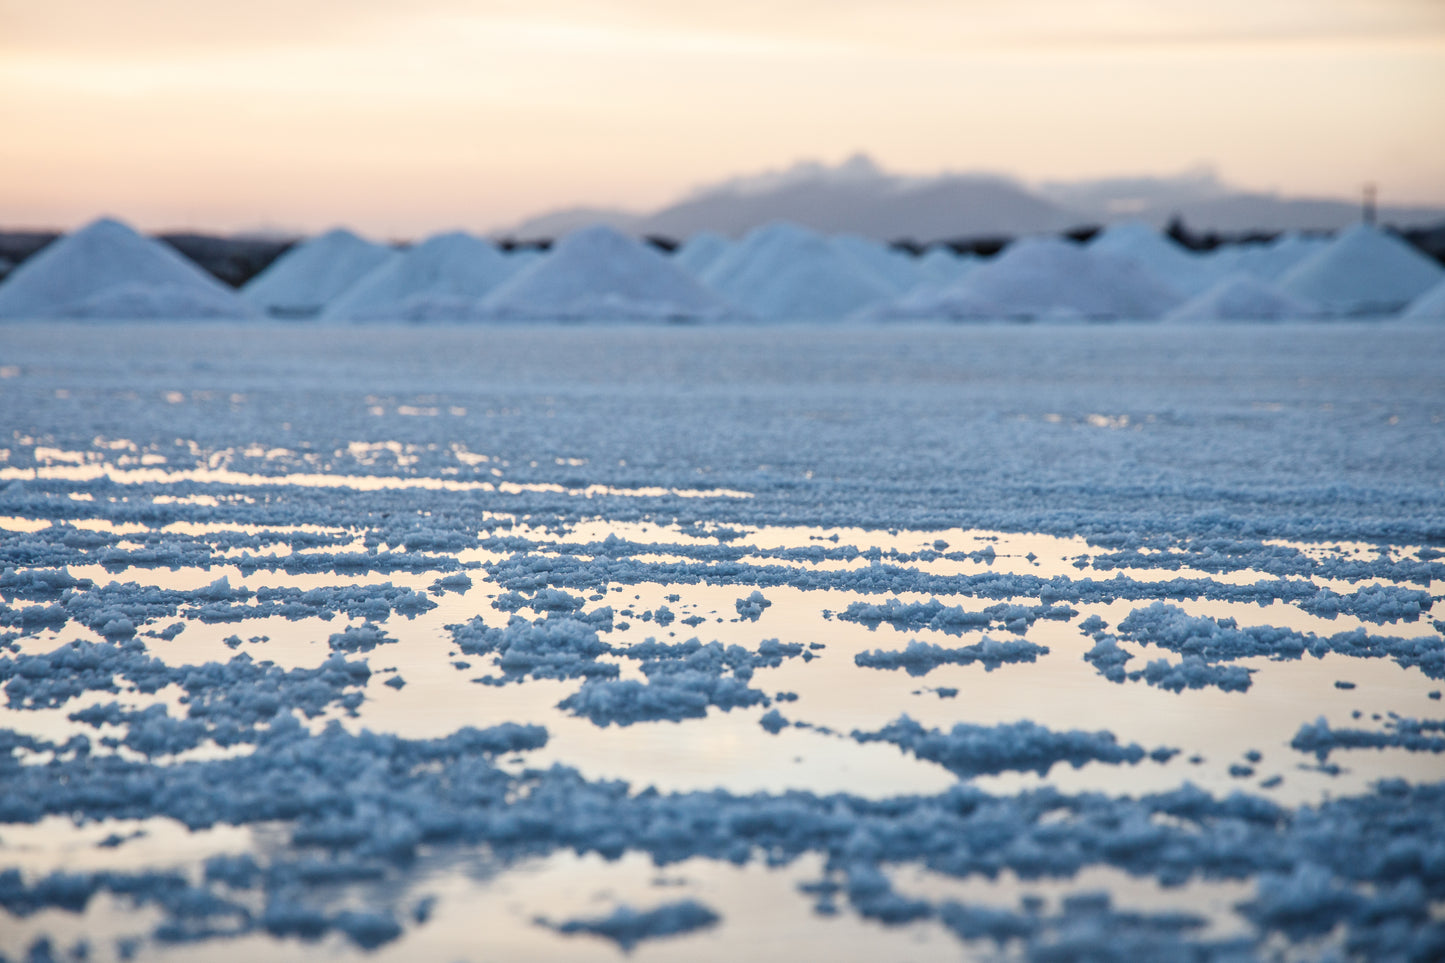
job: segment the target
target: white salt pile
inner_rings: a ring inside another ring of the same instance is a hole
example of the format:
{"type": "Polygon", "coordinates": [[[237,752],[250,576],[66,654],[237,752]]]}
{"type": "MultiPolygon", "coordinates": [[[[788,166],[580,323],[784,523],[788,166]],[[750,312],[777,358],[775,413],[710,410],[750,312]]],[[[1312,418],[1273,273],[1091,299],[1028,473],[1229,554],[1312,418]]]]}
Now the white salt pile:
{"type": "Polygon", "coordinates": [[[327,305],[320,316],[330,319],[369,320],[388,319],[411,320],[465,319],[478,313],[473,306],[517,271],[520,265],[486,241],[461,232],[437,235],[381,264],[327,305]]]}
{"type": "Polygon", "coordinates": [[[345,229],[335,229],[290,249],[242,288],[242,296],[261,309],[275,316],[304,318],[316,316],[334,299],[381,265],[400,256],[394,249],[368,241],[345,229]]]}
{"type": "Polygon", "coordinates": [[[879,319],[1027,320],[1044,319],[1156,319],[1183,300],[1181,294],[1137,262],[1093,251],[1054,237],[1035,237],[1019,240],[994,259],[973,269],[963,280],[949,286],[920,288],[891,303],[865,312],[860,316],[879,319]]]}
{"type": "Polygon", "coordinates": [[[509,263],[513,268],[513,274],[517,273],[523,268],[546,257],[548,251],[535,247],[518,247],[504,253],[509,263]]]}
{"type": "Polygon", "coordinates": [[[0,318],[105,318],[109,319],[246,318],[256,313],[231,290],[164,243],[142,236],[118,220],[102,219],[56,241],[18,266],[0,286],[0,318]]]}
{"type": "Polygon", "coordinates": [[[925,280],[918,266],[917,259],[907,253],[856,234],[833,235],[829,242],[836,248],[871,271],[886,282],[895,293],[902,293],[912,289],[925,280]]]}
{"type": "Polygon", "coordinates": [[[1399,312],[1417,297],[1445,278],[1445,269],[1401,239],[1372,225],[1359,224],[1343,232],[1330,244],[1294,266],[1279,279],[1281,289],[1294,296],[1315,301],[1331,314],[1339,316],[1391,315],[1399,312]]]}
{"type": "Polygon", "coordinates": [[[960,255],[945,244],[928,249],[918,260],[918,267],[921,277],[920,285],[946,286],[962,280],[980,263],[980,259],[970,255],[960,255]]]}
{"type": "Polygon", "coordinates": [[[1237,273],[1224,278],[1208,289],[1164,315],[1165,321],[1253,320],[1263,321],[1308,319],[1318,317],[1321,312],[1317,306],[1288,294],[1274,285],[1245,273],[1237,273]]]}
{"type": "Polygon", "coordinates": [[[1221,246],[1204,257],[1218,278],[1234,273],[1245,273],[1267,281],[1275,281],[1284,273],[1304,259],[1327,246],[1331,240],[1323,237],[1287,232],[1266,243],[1251,243],[1221,246]]]}
{"type": "Polygon", "coordinates": [[[1411,320],[1445,320],[1445,281],[1441,281],[1415,299],[1403,313],[1401,318],[1411,320]]]}
{"type": "Polygon", "coordinates": [[[867,305],[882,301],[894,293],[889,283],[830,244],[827,238],[792,224],[773,223],[754,230],[719,258],[702,277],[712,288],[761,319],[774,320],[838,320],[867,305]]]}
{"type": "Polygon", "coordinates": [[[481,310],[495,318],[581,320],[681,320],[714,319],[738,315],[736,310],[655,249],[605,226],[594,226],[566,236],[548,253],[496,288],[481,304],[481,310]]]}
{"type": "Polygon", "coordinates": [[[729,240],[717,232],[703,231],[691,236],[672,256],[673,263],[686,270],[695,277],[701,277],[732,244],[729,240]]]}
{"type": "Polygon", "coordinates": [[[1181,293],[1187,295],[1200,293],[1212,285],[1218,277],[1209,263],[1148,224],[1136,220],[1111,225],[1090,240],[1087,246],[1091,252],[1135,260],[1181,293]]]}
{"type": "Polygon", "coordinates": [[[180,319],[230,319],[255,317],[257,312],[230,290],[215,291],[187,285],[128,283],[112,287],[65,307],[56,317],[111,320],[180,319]]]}

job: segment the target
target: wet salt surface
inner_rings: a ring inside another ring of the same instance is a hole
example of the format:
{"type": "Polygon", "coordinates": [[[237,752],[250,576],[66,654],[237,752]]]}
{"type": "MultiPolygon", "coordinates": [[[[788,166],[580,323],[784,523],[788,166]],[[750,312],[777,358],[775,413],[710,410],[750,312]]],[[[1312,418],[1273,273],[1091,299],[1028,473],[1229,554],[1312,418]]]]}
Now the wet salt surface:
{"type": "Polygon", "coordinates": [[[1054,329],[772,331],[355,329],[337,346],[308,328],[268,328],[291,350],[268,356],[233,328],[115,328],[0,331],[19,373],[0,384],[9,433],[0,489],[6,752],[0,796],[1,951],[20,954],[47,935],[59,956],[84,938],[102,960],[134,944],[141,958],[350,955],[617,959],[616,943],[557,928],[695,900],[720,922],[640,942],[638,958],[951,958],[1005,954],[1259,955],[1273,949],[1430,958],[1445,894],[1436,866],[1445,754],[1417,748],[1335,748],[1326,759],[1290,745],[1305,726],[1388,735],[1397,719],[1445,719],[1440,598],[1445,411],[1440,335],[1356,325],[1299,331],[1054,329]],[[906,746],[862,739],[907,718],[937,738],[981,738],[1003,769],[964,778],[906,746]],[[940,665],[920,674],[855,661],[916,642],[950,652],[992,644],[1046,647],[1029,661],[940,665]],[[119,675],[63,692],[37,661],[76,639],[131,660],[119,675]],[[552,632],[543,648],[465,652],[461,625],[504,631],[516,616],[552,632]],[[1090,749],[1041,771],[1010,734],[1023,720],[1090,749]],[[850,605],[926,604],[937,598],[956,628],[846,618],[850,605]],[[1202,687],[1171,691],[1144,676],[1155,659],[1182,666],[1208,640],[1202,687]],[[1174,652],[1157,626],[1126,632],[1156,602],[1201,634],[1174,652]],[[1277,657],[1238,650],[1234,627],[1276,626],[1277,657]],[[1119,682],[1086,657],[1104,637],[1132,656],[1119,682]],[[559,705],[611,684],[620,699],[592,718],[559,705]],[[334,636],[372,624],[384,642],[334,654],[334,636]],[[255,877],[209,873],[206,859],[251,855],[255,877]],[[366,665],[367,675],[302,676],[331,659],[366,665]],[[203,733],[122,714],[154,705],[203,733]],[[166,667],[227,666],[163,681],[149,658],[166,667]],[[964,820],[929,846],[909,837],[952,819],[964,820]],[[1049,607],[1062,615],[1015,622],[1010,607],[1049,607]],[[502,736],[508,723],[541,726],[546,738],[502,736]],[[467,726],[495,734],[470,745],[446,741],[467,726]],[[1143,758],[1110,764],[1110,746],[1137,746],[1143,758]],[[274,804],[302,784],[316,788],[305,804],[274,804]],[[84,722],[116,702],[119,724],[84,722]],[[704,653],[651,648],[697,638],[704,653]],[[252,804],[228,798],[270,784],[252,804]]]}
{"type": "MultiPolygon", "coordinates": [[[[515,494],[526,492],[545,492],[592,497],[598,495],[629,497],[654,497],[665,494],[683,497],[714,497],[747,498],[749,493],[729,490],[682,490],[658,488],[627,489],[604,486],[569,487],[553,484],[520,484],[508,482],[465,481],[433,478],[402,478],[373,475],[339,476],[319,474],[265,475],[216,470],[169,471],[156,468],[126,469],[106,465],[62,466],[0,469],[0,481],[37,480],[87,481],[103,479],[121,485],[194,483],[239,486],[294,486],[316,488],[344,488],[361,490],[420,489],[460,492],[476,491],[515,494]]],[[[179,504],[181,499],[173,499],[160,504],[179,504]]]]}

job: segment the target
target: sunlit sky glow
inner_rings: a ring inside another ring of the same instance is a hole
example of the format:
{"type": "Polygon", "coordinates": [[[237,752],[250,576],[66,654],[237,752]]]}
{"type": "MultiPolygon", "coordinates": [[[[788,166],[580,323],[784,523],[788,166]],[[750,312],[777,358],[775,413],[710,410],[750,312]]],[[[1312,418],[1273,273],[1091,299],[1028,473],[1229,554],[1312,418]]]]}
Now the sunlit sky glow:
{"type": "Polygon", "coordinates": [[[860,149],[899,173],[995,170],[1030,180],[1177,172],[1207,161],[1233,184],[1299,195],[1354,197],[1364,181],[1379,182],[1384,203],[1445,203],[1445,3],[1440,0],[855,0],[737,0],[709,6],[664,0],[527,0],[523,2],[336,0],[0,0],[0,224],[69,227],[108,211],[148,228],[320,228],[343,222],[384,236],[413,236],[444,228],[491,229],[547,209],[580,203],[646,209],[669,201],[696,184],[812,158],[835,162],[860,149]]]}

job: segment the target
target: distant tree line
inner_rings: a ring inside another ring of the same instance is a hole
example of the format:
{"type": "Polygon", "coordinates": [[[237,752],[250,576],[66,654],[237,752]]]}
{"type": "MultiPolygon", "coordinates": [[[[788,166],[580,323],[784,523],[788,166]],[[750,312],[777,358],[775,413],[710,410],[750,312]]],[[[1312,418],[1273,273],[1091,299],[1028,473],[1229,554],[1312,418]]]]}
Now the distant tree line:
{"type": "Polygon", "coordinates": [[[56,232],[13,231],[0,233],[0,278],[9,271],[59,236],[56,232]]]}
{"type": "Polygon", "coordinates": [[[160,234],[160,239],[225,283],[233,287],[239,287],[263,270],[295,244],[295,240],[274,240],[218,237],[195,233],[160,234]]]}
{"type": "MultiPolygon", "coordinates": [[[[296,241],[215,236],[198,233],[169,233],[157,237],[231,287],[240,287],[292,247],[296,241]]],[[[1164,229],[1167,235],[1187,249],[1204,252],[1226,245],[1267,242],[1278,236],[1278,232],[1251,231],[1226,233],[1192,229],[1177,214],[1164,229]]],[[[1006,235],[962,236],[926,243],[909,238],[895,239],[890,246],[916,256],[942,244],[960,255],[991,256],[1004,249],[1014,238],[1006,235]]],[[[52,231],[0,231],[0,278],[61,235],[52,231]]],[[[1430,227],[1402,230],[1387,228],[1445,266],[1445,223],[1430,227]]],[[[504,250],[549,250],[553,240],[504,238],[496,243],[504,250]]],[[[1082,225],[1063,232],[1063,236],[1083,244],[1101,231],[1101,225],[1082,225]]],[[[652,235],[643,240],[664,253],[672,253],[682,245],[678,239],[652,235]]]]}

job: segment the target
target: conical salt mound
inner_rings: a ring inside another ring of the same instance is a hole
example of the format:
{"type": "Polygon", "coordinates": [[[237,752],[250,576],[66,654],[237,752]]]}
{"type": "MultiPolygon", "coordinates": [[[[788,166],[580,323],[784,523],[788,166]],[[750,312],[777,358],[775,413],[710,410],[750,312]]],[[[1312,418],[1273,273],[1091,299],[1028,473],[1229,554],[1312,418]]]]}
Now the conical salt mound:
{"type": "Polygon", "coordinates": [[[673,263],[686,270],[695,277],[700,278],[709,267],[731,246],[731,242],[720,234],[709,231],[703,231],[690,237],[672,256],[673,263]]]}
{"type": "Polygon", "coordinates": [[[1445,278],[1445,269],[1398,237],[1370,225],[1360,224],[1343,232],[1328,246],[1297,264],[1280,278],[1279,285],[1282,290],[1297,297],[1314,301],[1332,314],[1340,316],[1391,315],[1399,312],[1415,298],[1445,278]]]}
{"type": "Polygon", "coordinates": [[[792,224],[776,223],[757,229],[719,258],[702,277],[712,288],[761,319],[776,320],[838,320],[867,305],[882,301],[894,293],[889,284],[868,268],[845,255],[821,236],[792,224]]]}
{"type": "Polygon", "coordinates": [[[1111,225],[1089,241],[1087,247],[1091,252],[1135,260],[1181,293],[1187,295],[1199,293],[1211,286],[1217,278],[1209,263],[1177,243],[1148,224],[1136,220],[1111,225]]]}
{"type": "Polygon", "coordinates": [[[920,257],[918,265],[921,280],[917,288],[923,285],[946,286],[960,281],[981,263],[976,257],[958,254],[944,244],[932,248],[920,257]]]}
{"type": "Polygon", "coordinates": [[[1058,238],[1027,238],[1010,245],[1002,254],[972,270],[963,280],[949,286],[920,288],[891,303],[865,312],[862,316],[876,319],[1029,320],[1096,319],[1154,320],[1183,300],[1181,295],[1138,262],[1092,251],[1058,238]]]}
{"type": "Polygon", "coordinates": [[[0,318],[105,318],[109,319],[244,318],[256,313],[230,289],[165,244],[143,236],[118,220],[102,219],[56,241],[21,264],[0,285],[0,318]]]}
{"type": "Polygon", "coordinates": [[[831,236],[830,242],[834,247],[872,271],[875,276],[882,279],[896,293],[902,293],[915,287],[924,280],[916,259],[911,255],[861,236],[853,234],[831,236]]]}
{"type": "Polygon", "coordinates": [[[504,253],[508,260],[514,267],[514,272],[546,256],[546,252],[535,247],[526,247],[524,248],[515,248],[504,253]]]}
{"type": "Polygon", "coordinates": [[[499,318],[577,320],[700,320],[735,316],[737,311],[658,251],[606,226],[594,226],[566,236],[548,253],[496,288],[480,305],[488,316],[499,318]]]}
{"type": "Polygon", "coordinates": [[[1438,321],[1445,320],[1445,281],[1441,281],[1415,299],[1401,316],[1404,320],[1427,320],[1438,321]]]}
{"type": "Polygon", "coordinates": [[[229,289],[216,290],[189,285],[129,283],[112,287],[66,307],[60,316],[68,318],[112,320],[168,319],[231,319],[257,317],[257,312],[229,289]]]}
{"type": "Polygon", "coordinates": [[[389,319],[409,320],[462,319],[468,315],[465,303],[479,301],[516,272],[518,266],[492,244],[461,232],[437,235],[386,261],[329,303],[320,316],[330,319],[366,320],[389,319]]]}
{"type": "Polygon", "coordinates": [[[1228,277],[1166,314],[1164,321],[1203,321],[1222,320],[1267,321],[1308,319],[1320,316],[1318,307],[1281,291],[1278,287],[1247,274],[1239,273],[1228,277]]]}
{"type": "Polygon", "coordinates": [[[400,256],[394,249],[365,240],[345,229],[336,229],[293,247],[244,286],[240,293],[250,302],[270,314],[282,317],[315,317],[333,300],[369,273],[388,261],[400,256]]]}
{"type": "Polygon", "coordinates": [[[1204,257],[1218,278],[1234,273],[1245,273],[1266,281],[1274,282],[1287,271],[1306,258],[1330,244],[1329,239],[1290,232],[1281,235],[1268,243],[1225,244],[1204,257]]]}

